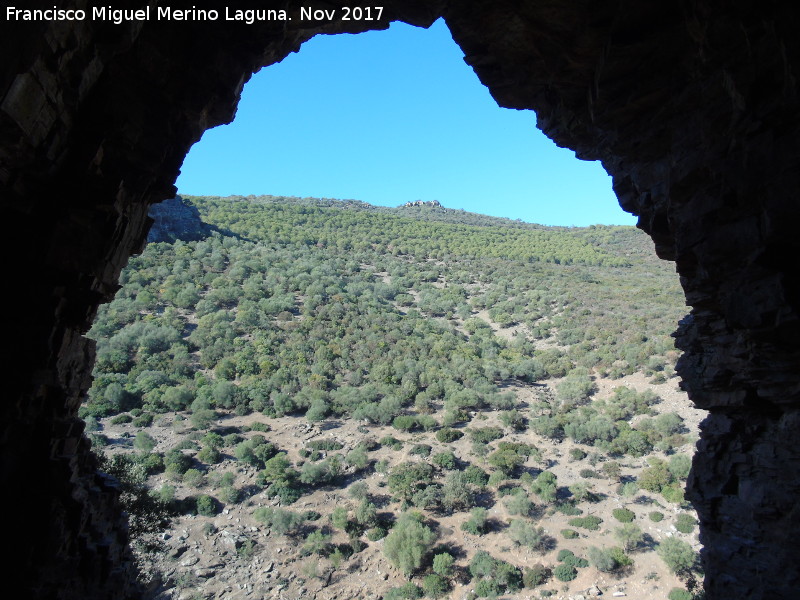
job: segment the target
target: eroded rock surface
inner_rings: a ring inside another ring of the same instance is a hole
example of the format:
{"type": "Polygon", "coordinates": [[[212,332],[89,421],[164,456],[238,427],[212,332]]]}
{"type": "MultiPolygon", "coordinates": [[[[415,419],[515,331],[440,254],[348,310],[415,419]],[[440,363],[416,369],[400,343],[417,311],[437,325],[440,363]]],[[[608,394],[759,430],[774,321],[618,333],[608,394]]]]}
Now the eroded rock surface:
{"type": "MultiPolygon", "coordinates": [[[[708,598],[795,598],[800,582],[794,539],[800,527],[796,504],[800,479],[798,398],[800,394],[800,287],[796,268],[800,145],[798,9],[791,3],[551,1],[391,0],[382,22],[198,23],[180,27],[164,22],[3,23],[0,38],[0,195],[11,234],[4,237],[6,289],[15,306],[6,326],[9,351],[5,399],[2,408],[0,479],[4,490],[25,490],[17,498],[6,538],[18,542],[7,567],[40,598],[135,597],[124,525],[111,483],[97,474],[75,413],[88,384],[94,348],[84,336],[99,302],[110,299],[127,258],[145,243],[148,205],[175,196],[173,184],[184,155],[206,128],[232,120],[242,87],[255,70],[280,60],[315,34],[386,27],[390,18],[424,26],[443,15],[467,60],[501,105],[537,110],[540,127],[559,144],[573,148],[580,158],[603,160],[623,207],[639,215],[639,226],[652,236],[661,257],[675,261],[692,312],[676,334],[685,355],[678,369],[694,402],[709,410],[689,489],[701,517],[708,598]]],[[[289,0],[275,4],[292,12],[300,3],[289,0]]],[[[29,5],[65,5],[74,3],[53,0],[29,5]]]]}

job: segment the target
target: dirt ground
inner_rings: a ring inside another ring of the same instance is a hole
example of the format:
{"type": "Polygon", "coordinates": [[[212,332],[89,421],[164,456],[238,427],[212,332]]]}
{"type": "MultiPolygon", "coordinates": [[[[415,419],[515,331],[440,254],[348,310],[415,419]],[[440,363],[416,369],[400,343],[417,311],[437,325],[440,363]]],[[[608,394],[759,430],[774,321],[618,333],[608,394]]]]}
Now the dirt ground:
{"type": "MultiPolygon", "coordinates": [[[[252,517],[255,508],[277,504],[255,485],[256,470],[227,455],[208,472],[232,472],[236,487],[246,492],[243,502],[227,505],[215,517],[183,516],[176,519],[170,529],[162,535],[166,548],[145,567],[162,584],[153,588],[153,596],[161,599],[226,598],[254,598],[339,600],[380,598],[389,588],[407,582],[403,575],[389,563],[382,552],[383,540],[367,541],[364,549],[335,567],[328,558],[300,555],[302,541],[275,534],[252,517]],[[256,543],[250,557],[236,551],[248,539],[256,543]]],[[[543,455],[540,464],[530,459],[526,467],[553,471],[561,488],[586,480],[602,499],[596,503],[580,503],[584,513],[604,519],[599,532],[581,530],[577,539],[564,539],[561,529],[570,528],[567,515],[545,510],[538,522],[557,543],[557,548],[543,554],[513,545],[503,530],[510,517],[501,498],[488,511],[494,527],[484,536],[474,536],[460,530],[469,513],[461,512],[448,516],[430,515],[437,522],[438,544],[457,549],[457,566],[466,567],[477,550],[484,550],[521,568],[538,563],[555,567],[559,550],[567,549],[584,558],[590,546],[617,546],[611,531],[620,525],[611,514],[614,508],[628,507],[646,535],[644,546],[630,554],[635,563],[620,575],[610,575],[589,567],[578,569],[578,578],[566,584],[551,578],[543,587],[502,596],[506,598],[541,598],[541,589],[554,591],[552,598],[580,600],[599,590],[604,597],[628,597],[640,600],[666,600],[670,588],[683,586],[653,551],[655,544],[675,534],[699,549],[697,534],[679,534],[672,525],[680,509],[657,495],[642,491],[627,499],[617,493],[618,482],[603,478],[583,479],[578,472],[591,467],[588,458],[578,461],[570,460],[570,450],[577,445],[568,440],[557,443],[528,431],[507,434],[502,441],[518,441],[536,445],[543,455]],[[647,515],[655,509],[665,514],[663,521],[654,524],[647,515]]],[[[312,439],[335,439],[344,446],[338,453],[345,454],[367,437],[377,440],[390,435],[404,442],[402,449],[395,451],[385,445],[368,455],[375,461],[386,459],[390,467],[404,461],[420,459],[409,453],[415,443],[431,444],[433,454],[450,448],[458,458],[486,468],[481,458],[472,455],[468,436],[448,445],[438,442],[433,433],[404,434],[393,428],[371,426],[365,436],[362,422],[334,420],[312,425],[298,417],[269,418],[259,414],[244,416],[228,414],[218,420],[217,426],[236,429],[248,428],[257,422],[268,424],[272,431],[260,434],[284,451],[293,462],[302,461],[299,451],[312,439]]],[[[658,412],[677,412],[684,420],[693,441],[704,413],[693,408],[674,378],[661,385],[651,385],[643,374],[635,374],[615,381],[598,379],[596,399],[608,398],[616,387],[627,386],[640,391],[651,388],[663,401],[652,408],[658,412]]],[[[357,507],[345,488],[324,487],[302,497],[289,509],[317,511],[323,515],[320,525],[336,506],[357,507]]],[[[148,431],[158,443],[154,450],[163,453],[193,435],[188,423],[170,414],[161,416],[148,431]]],[[[390,500],[385,474],[368,471],[367,476],[345,477],[345,486],[358,479],[365,482],[380,512],[399,512],[399,505],[390,500]]],[[[112,425],[104,421],[103,432],[111,441],[108,452],[132,452],[132,440],[137,430],[130,424],[112,425]]],[[[175,486],[177,498],[215,491],[207,485],[198,489],[160,475],[152,478],[150,484],[156,489],[166,483],[175,486]]],[[[523,407],[537,397],[536,386],[515,384],[510,387],[523,407]]],[[[621,462],[623,476],[637,476],[647,463],[645,458],[625,458],[621,462]]],[[[500,425],[494,412],[481,412],[473,420],[469,427],[500,425]]],[[[460,600],[466,598],[475,585],[456,582],[449,597],[460,600]]],[[[346,543],[345,533],[337,532],[331,542],[346,543]]],[[[681,452],[693,452],[692,442],[681,448],[681,452]]],[[[593,448],[579,446],[591,456],[593,448]]],[[[558,380],[546,384],[554,389],[558,380]]]]}

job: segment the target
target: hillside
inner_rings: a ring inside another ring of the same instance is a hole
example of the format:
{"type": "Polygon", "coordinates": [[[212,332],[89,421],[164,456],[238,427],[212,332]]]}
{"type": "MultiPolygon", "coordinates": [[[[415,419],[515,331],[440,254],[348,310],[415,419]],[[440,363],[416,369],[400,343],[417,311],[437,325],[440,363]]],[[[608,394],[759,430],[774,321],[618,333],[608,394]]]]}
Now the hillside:
{"type": "Polygon", "coordinates": [[[361,202],[272,197],[184,198],[183,206],[195,207],[206,226],[191,228],[201,239],[153,243],[124,270],[117,299],[101,309],[90,335],[98,341],[95,380],[82,411],[96,448],[108,456],[106,468],[126,481],[140,505],[132,510],[142,560],[158,598],[278,596],[411,598],[424,591],[429,596],[574,596],[592,588],[660,599],[696,572],[694,519],[681,494],[700,415],[677,388],[670,332],[686,310],[672,266],[656,259],[647,236],[631,227],[552,228],[432,206],[374,207],[361,202]],[[158,536],[169,515],[169,534],[158,536]]]}

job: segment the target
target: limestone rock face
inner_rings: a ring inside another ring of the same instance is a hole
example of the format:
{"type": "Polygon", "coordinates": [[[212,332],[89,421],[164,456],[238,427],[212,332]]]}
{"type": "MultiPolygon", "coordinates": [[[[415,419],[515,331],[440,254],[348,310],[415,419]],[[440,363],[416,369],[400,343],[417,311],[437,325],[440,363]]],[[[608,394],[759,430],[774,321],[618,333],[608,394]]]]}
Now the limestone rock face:
{"type": "MultiPolygon", "coordinates": [[[[232,120],[242,87],[254,71],[282,59],[315,34],[385,28],[394,19],[425,27],[442,15],[470,64],[501,106],[537,111],[539,127],[558,144],[574,149],[580,158],[602,160],[623,208],[639,216],[639,227],[651,234],[660,257],[675,261],[692,313],[677,329],[677,343],[685,352],[678,371],[696,405],[709,410],[688,490],[700,516],[708,599],[790,599],[800,588],[795,540],[800,530],[800,513],[794,508],[800,489],[800,414],[800,283],[797,270],[800,175],[799,37],[800,11],[794,3],[577,0],[573,2],[501,0],[387,0],[382,22],[312,21],[172,24],[153,20],[113,25],[103,21],[0,23],[0,199],[11,234],[3,237],[5,288],[15,307],[7,320],[6,387],[0,411],[0,481],[11,516],[5,537],[17,543],[5,568],[28,586],[32,598],[136,598],[124,524],[112,482],[96,474],[76,411],[89,382],[94,347],[84,337],[99,303],[112,298],[121,268],[145,242],[149,205],[176,196],[173,184],[185,154],[205,129],[232,120]],[[24,498],[7,492],[24,488],[24,498]]],[[[88,3],[37,0],[25,6],[40,8],[88,3]]],[[[284,0],[278,7],[296,13],[301,2],[284,0]]],[[[230,8],[250,8],[245,1],[229,0],[230,8]]]]}
{"type": "Polygon", "coordinates": [[[149,216],[153,221],[147,236],[147,242],[173,242],[178,239],[186,241],[204,239],[210,232],[210,227],[202,221],[199,212],[195,206],[185,202],[179,196],[151,206],[149,216]]]}

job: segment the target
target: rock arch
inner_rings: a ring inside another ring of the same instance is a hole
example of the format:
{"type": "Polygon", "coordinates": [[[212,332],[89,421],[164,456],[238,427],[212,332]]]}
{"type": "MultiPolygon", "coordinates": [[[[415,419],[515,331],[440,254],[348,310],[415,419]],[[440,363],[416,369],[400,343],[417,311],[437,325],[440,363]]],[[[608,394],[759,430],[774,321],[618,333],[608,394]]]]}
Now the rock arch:
{"type": "MultiPolygon", "coordinates": [[[[794,539],[800,528],[795,501],[800,487],[800,453],[795,443],[800,427],[800,284],[796,267],[800,146],[798,11],[789,3],[690,1],[579,0],[575,2],[498,0],[387,0],[382,22],[196,22],[179,24],[159,21],[0,22],[0,188],[8,230],[3,239],[5,289],[15,308],[6,319],[5,399],[0,410],[0,473],[13,558],[5,565],[40,598],[135,597],[124,530],[112,483],[96,474],[75,412],[88,383],[94,349],[83,336],[99,303],[110,299],[128,255],[141,249],[148,224],[147,207],[174,194],[173,183],[185,153],[206,128],[232,120],[241,88],[255,70],[279,60],[313,35],[385,27],[390,19],[426,26],[442,15],[470,64],[501,106],[535,109],[543,132],[584,159],[602,159],[623,207],[639,215],[639,226],[652,236],[660,257],[675,261],[692,312],[675,335],[685,353],[678,369],[695,404],[709,410],[690,480],[690,495],[700,515],[708,598],[794,598],[800,582],[794,539]]],[[[38,8],[77,6],[91,11],[86,0],[31,1],[38,8]]],[[[293,14],[301,3],[286,0],[272,4],[293,14]]],[[[229,7],[251,8],[246,1],[230,0],[229,7]]],[[[197,0],[198,8],[216,4],[197,0]]]]}

